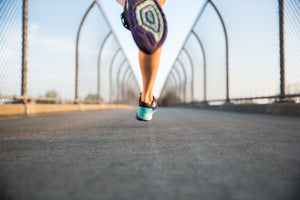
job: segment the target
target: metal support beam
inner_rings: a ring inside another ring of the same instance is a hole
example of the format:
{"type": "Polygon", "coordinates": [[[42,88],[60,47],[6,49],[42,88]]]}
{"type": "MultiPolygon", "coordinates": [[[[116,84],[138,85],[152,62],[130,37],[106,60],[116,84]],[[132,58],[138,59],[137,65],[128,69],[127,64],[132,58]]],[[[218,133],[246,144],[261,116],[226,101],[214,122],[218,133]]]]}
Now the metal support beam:
{"type": "MultiPolygon", "coordinates": [[[[180,49],[180,51],[179,51],[177,56],[175,57],[177,58],[181,52],[181,48],[182,49],[186,43],[188,39],[190,34],[191,34],[192,30],[194,29],[198,22],[198,21],[204,12],[208,4],[208,0],[206,0],[203,5],[196,19],[189,32],[187,33],[189,33],[182,45],[182,46],[180,49]]],[[[175,63],[174,61],[173,66],[175,63]]]]}
{"type": "Polygon", "coordinates": [[[176,79],[174,73],[171,73],[170,76],[172,80],[173,84],[174,82],[174,87],[170,89],[174,90],[170,92],[174,93],[173,94],[173,99],[175,99],[175,101],[173,102],[178,103],[179,94],[178,91],[178,84],[176,79]]]}
{"type": "Polygon", "coordinates": [[[124,85],[125,81],[125,77],[126,78],[128,73],[130,72],[131,68],[130,66],[129,66],[124,73],[122,79],[122,88],[121,95],[124,101],[125,97],[124,99],[125,95],[125,83],[124,85]]]}
{"type": "Polygon", "coordinates": [[[97,75],[98,73],[97,83],[98,81],[97,88],[97,99],[100,103],[101,95],[100,94],[101,90],[100,92],[101,88],[101,84],[100,86],[101,82],[101,58],[104,47],[108,39],[112,34],[112,31],[110,31],[106,36],[101,45],[98,56],[98,63],[97,68],[98,70],[97,75]]]}
{"type": "Polygon", "coordinates": [[[187,75],[186,71],[182,62],[179,58],[178,56],[177,60],[179,63],[184,73],[184,79],[183,86],[184,84],[183,89],[184,95],[184,99],[183,100],[185,104],[186,102],[186,94],[187,80],[187,75]]]}
{"type": "Polygon", "coordinates": [[[139,96],[140,98],[140,90],[138,82],[135,76],[134,77],[135,83],[136,90],[135,90],[138,98],[139,96]]]}
{"type": "Polygon", "coordinates": [[[176,99],[174,100],[176,100],[175,103],[177,103],[177,97],[178,95],[178,99],[180,94],[179,93],[179,83],[177,81],[177,79],[176,79],[174,74],[173,71],[171,71],[170,76],[170,78],[171,76],[175,84],[174,89],[174,94],[176,99]]]}
{"type": "Polygon", "coordinates": [[[86,19],[86,18],[91,10],[95,4],[96,2],[94,1],[87,10],[82,19],[77,33],[76,44],[76,67],[75,88],[75,103],[78,103],[79,101],[78,91],[79,87],[77,86],[79,86],[78,81],[79,83],[79,43],[81,31],[82,28],[86,19]]]}
{"type": "Polygon", "coordinates": [[[215,5],[212,0],[208,0],[209,2],[212,6],[216,12],[219,19],[222,25],[223,30],[225,38],[226,52],[226,103],[230,103],[230,99],[229,82],[229,53],[228,36],[227,31],[223,18],[218,9],[215,5]]]}
{"type": "Polygon", "coordinates": [[[201,49],[203,60],[203,93],[204,97],[202,98],[204,98],[203,102],[207,102],[207,66],[206,55],[204,47],[198,35],[193,31],[190,33],[193,34],[195,37],[201,49]]]}
{"type": "Polygon", "coordinates": [[[194,64],[190,54],[184,47],[182,50],[184,53],[185,51],[185,53],[187,56],[190,63],[191,69],[191,78],[192,76],[191,85],[191,102],[194,102],[194,72],[195,74],[194,70],[195,72],[194,68],[194,64]]]}
{"type": "MultiPolygon", "coordinates": [[[[102,9],[102,5],[99,1],[98,3],[98,0],[95,0],[94,2],[97,6],[100,12],[104,18],[109,28],[112,32],[115,37],[116,40],[118,44],[121,44],[118,37],[117,38],[113,28],[112,27],[111,22],[110,24],[110,20],[108,20],[108,18],[105,13],[103,7],[102,9]]],[[[122,50],[124,52],[122,48],[123,47],[120,47],[122,50]]]]}
{"type": "Polygon", "coordinates": [[[24,99],[23,100],[24,103],[27,103],[27,48],[28,50],[27,41],[28,23],[28,0],[23,0],[23,9],[22,13],[23,17],[22,26],[22,75],[21,79],[22,83],[21,90],[21,95],[24,99]]]}
{"type": "Polygon", "coordinates": [[[168,76],[162,89],[160,94],[160,98],[163,98],[165,95],[167,88],[168,90],[169,84],[169,76],[168,76]]]}
{"type": "Polygon", "coordinates": [[[128,92],[129,84],[128,83],[130,79],[133,75],[133,73],[131,70],[130,73],[127,78],[124,84],[126,84],[127,92],[125,92],[126,96],[126,99],[129,100],[128,97],[128,92]]]}
{"type": "Polygon", "coordinates": [[[127,90],[127,95],[126,93],[128,101],[130,100],[129,97],[131,96],[128,95],[131,90],[130,91],[130,86],[129,81],[131,81],[133,77],[134,76],[132,70],[130,74],[128,77],[127,82],[126,80],[127,90]]]}
{"type": "Polygon", "coordinates": [[[110,103],[112,103],[112,71],[115,60],[119,53],[120,51],[121,53],[121,48],[117,49],[117,50],[113,56],[110,66],[109,74],[110,80],[109,78],[110,92],[110,103]]]}
{"type": "Polygon", "coordinates": [[[176,67],[174,64],[174,68],[172,69],[174,69],[176,73],[178,78],[180,79],[178,87],[179,87],[179,92],[181,93],[177,95],[181,96],[185,93],[183,93],[184,91],[181,92],[180,90],[181,86],[182,83],[183,85],[183,82],[180,75],[179,71],[176,67]]]}
{"type": "Polygon", "coordinates": [[[171,76],[169,74],[166,84],[166,86],[163,92],[164,92],[164,96],[168,97],[166,96],[170,94],[168,93],[170,93],[172,99],[174,99],[175,94],[172,92],[173,87],[172,84],[172,82],[174,86],[174,82],[175,81],[171,80],[171,76]]]}
{"type": "Polygon", "coordinates": [[[170,75],[168,75],[161,90],[161,94],[160,95],[161,97],[165,95],[166,91],[168,88],[170,79],[170,75]]]}
{"type": "Polygon", "coordinates": [[[286,88],[285,71],[285,25],[285,17],[284,12],[285,14],[284,2],[286,1],[282,0],[280,0],[278,1],[279,5],[279,32],[280,56],[280,102],[281,102],[285,101],[286,93],[286,88]]]}
{"type": "Polygon", "coordinates": [[[117,73],[117,80],[116,78],[117,84],[117,101],[120,102],[120,95],[121,91],[120,87],[121,89],[120,82],[120,74],[123,67],[127,60],[125,58],[120,65],[120,66],[117,73]]]}
{"type": "Polygon", "coordinates": [[[160,92],[160,95],[159,96],[161,97],[163,92],[164,92],[166,85],[167,82],[170,75],[168,74],[164,82],[164,84],[160,92]]]}

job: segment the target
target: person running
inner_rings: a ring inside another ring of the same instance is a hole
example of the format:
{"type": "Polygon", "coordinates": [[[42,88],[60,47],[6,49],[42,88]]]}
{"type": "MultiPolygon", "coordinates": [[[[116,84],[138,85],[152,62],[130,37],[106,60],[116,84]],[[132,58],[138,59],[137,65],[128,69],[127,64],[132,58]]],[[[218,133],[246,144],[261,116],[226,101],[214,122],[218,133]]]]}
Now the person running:
{"type": "Polygon", "coordinates": [[[116,1],[125,9],[121,15],[123,26],[131,31],[133,38],[139,49],[139,64],[140,66],[143,84],[143,89],[140,95],[139,101],[139,105],[137,108],[136,119],[142,121],[150,121],[154,112],[158,110],[158,103],[152,93],[154,86],[160,62],[162,47],[167,35],[167,22],[164,14],[162,8],[166,0],[118,0],[116,1]]]}

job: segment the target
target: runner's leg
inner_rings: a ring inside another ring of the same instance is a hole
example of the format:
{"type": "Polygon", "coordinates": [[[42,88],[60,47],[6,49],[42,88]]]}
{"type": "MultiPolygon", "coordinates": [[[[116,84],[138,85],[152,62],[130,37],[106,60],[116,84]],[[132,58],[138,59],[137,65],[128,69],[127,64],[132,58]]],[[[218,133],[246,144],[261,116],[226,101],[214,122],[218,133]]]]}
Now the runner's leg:
{"type": "MultiPolygon", "coordinates": [[[[141,97],[141,101],[151,104],[151,103],[153,99],[153,95],[152,93],[156,78],[159,67],[161,56],[162,48],[160,48],[153,54],[149,55],[144,53],[140,50],[139,51],[139,61],[143,82],[143,89],[141,97]]],[[[159,3],[162,8],[163,4],[164,6],[165,0],[159,0],[159,3]]]]}
{"type": "MultiPolygon", "coordinates": [[[[158,69],[159,67],[162,49],[163,48],[159,48],[157,51],[150,55],[146,54],[140,50],[139,51],[139,62],[142,76],[143,84],[143,89],[141,97],[141,101],[147,103],[151,104],[153,99],[153,95],[152,93],[157,74],[158,69]]],[[[117,0],[118,3],[124,7],[125,5],[125,0],[117,0]]],[[[162,8],[166,0],[158,0],[159,3],[162,8]]]]}

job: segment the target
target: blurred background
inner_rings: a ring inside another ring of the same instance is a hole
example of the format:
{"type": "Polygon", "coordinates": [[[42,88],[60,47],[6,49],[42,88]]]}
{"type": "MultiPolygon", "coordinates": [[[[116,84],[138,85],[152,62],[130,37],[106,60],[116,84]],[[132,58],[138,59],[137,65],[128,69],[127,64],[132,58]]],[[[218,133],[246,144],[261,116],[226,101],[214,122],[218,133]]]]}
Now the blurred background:
{"type": "MultiPolygon", "coordinates": [[[[160,97],[164,105],[183,103],[222,103],[226,102],[243,103],[271,103],[275,101],[284,101],[299,102],[300,86],[300,2],[296,0],[248,0],[244,1],[228,0],[191,0],[183,2],[178,0],[167,0],[164,8],[169,28],[168,37],[164,46],[161,63],[154,92],[155,96],[160,97]]],[[[120,103],[136,104],[142,85],[138,59],[138,50],[129,31],[122,27],[120,16],[123,9],[116,1],[71,0],[1,0],[0,5],[0,104],[29,101],[40,103],[56,102],[61,103],[120,103]]]]}

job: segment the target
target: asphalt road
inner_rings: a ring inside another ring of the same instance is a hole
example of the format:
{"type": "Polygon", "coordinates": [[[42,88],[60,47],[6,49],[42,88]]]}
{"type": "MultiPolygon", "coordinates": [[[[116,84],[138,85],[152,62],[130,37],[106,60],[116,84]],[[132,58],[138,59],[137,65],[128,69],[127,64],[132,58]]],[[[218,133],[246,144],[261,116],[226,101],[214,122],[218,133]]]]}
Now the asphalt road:
{"type": "Polygon", "coordinates": [[[201,199],[208,200],[212,199],[271,200],[279,200],[300,199],[300,118],[279,116],[233,113],[186,108],[166,108],[158,111],[150,123],[139,122],[134,119],[134,110],[111,110],[66,114],[47,115],[22,119],[0,120],[0,200],[17,199],[41,200],[54,199],[72,200],[105,199],[123,200],[146,199],[181,199],[186,200],[201,199]]]}

